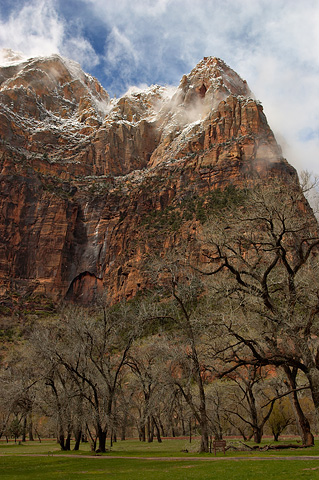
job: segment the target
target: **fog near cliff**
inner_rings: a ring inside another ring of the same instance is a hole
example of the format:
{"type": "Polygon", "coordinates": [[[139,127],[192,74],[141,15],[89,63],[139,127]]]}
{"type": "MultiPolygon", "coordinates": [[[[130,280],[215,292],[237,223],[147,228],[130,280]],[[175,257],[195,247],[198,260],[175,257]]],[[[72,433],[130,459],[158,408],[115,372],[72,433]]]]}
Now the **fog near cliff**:
{"type": "Polygon", "coordinates": [[[8,47],[21,52],[27,56],[44,55],[56,52],[80,62],[84,70],[96,76],[111,95],[121,96],[131,85],[147,84],[177,85],[184,74],[188,73],[203,56],[214,56],[221,57],[246,80],[257,98],[261,100],[270,125],[282,145],[284,154],[297,168],[318,171],[319,133],[319,28],[319,3],[315,0],[300,1],[296,0],[226,0],[222,2],[215,0],[143,0],[114,2],[102,0],[67,0],[22,0],[18,2],[2,0],[0,18],[0,47],[8,47]]]}

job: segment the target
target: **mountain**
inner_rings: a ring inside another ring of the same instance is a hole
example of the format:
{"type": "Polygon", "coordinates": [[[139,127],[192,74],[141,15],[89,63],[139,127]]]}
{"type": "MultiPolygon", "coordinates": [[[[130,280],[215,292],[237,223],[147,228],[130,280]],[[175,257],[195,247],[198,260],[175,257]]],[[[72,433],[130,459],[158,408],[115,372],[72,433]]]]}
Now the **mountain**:
{"type": "Polygon", "coordinates": [[[24,60],[16,56],[0,67],[0,180],[1,184],[0,249],[0,293],[3,299],[41,295],[57,300],[68,298],[86,302],[106,288],[111,299],[130,298],[145,286],[144,263],[152,252],[160,254],[196,234],[215,192],[227,192],[231,188],[241,187],[250,175],[258,173],[268,181],[278,176],[297,179],[296,171],[285,160],[264,115],[262,105],[255,100],[246,82],[219,58],[205,57],[188,75],[184,75],[178,87],[173,89],[154,85],[144,90],[132,88],[122,98],[112,100],[96,79],[84,73],[78,64],[57,55],[24,60]]]}

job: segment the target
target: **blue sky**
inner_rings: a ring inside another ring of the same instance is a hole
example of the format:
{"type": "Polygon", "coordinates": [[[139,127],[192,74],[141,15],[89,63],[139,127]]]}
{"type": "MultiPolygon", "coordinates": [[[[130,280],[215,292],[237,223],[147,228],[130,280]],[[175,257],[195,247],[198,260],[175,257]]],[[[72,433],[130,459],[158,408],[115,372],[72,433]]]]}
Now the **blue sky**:
{"type": "Polygon", "coordinates": [[[256,96],[262,103],[269,122],[283,148],[287,159],[300,170],[307,169],[319,174],[319,0],[41,0],[0,0],[0,48],[11,48],[30,56],[58,53],[78,61],[84,70],[94,75],[111,95],[121,96],[131,85],[143,86],[157,83],[163,85],[178,85],[183,74],[187,73],[205,56],[219,56],[245,79],[256,96]]]}

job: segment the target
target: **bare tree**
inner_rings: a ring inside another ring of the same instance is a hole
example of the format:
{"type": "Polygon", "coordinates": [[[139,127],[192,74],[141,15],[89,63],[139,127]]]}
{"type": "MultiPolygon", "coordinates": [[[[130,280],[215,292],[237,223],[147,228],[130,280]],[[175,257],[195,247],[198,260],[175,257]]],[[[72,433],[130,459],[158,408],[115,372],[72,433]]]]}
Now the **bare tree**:
{"type": "Polygon", "coordinates": [[[160,400],[163,393],[163,385],[162,372],[164,359],[163,356],[163,348],[161,348],[161,339],[156,335],[147,338],[136,343],[130,352],[127,363],[138,382],[138,386],[141,391],[141,395],[144,401],[141,416],[141,423],[140,427],[143,441],[147,437],[148,442],[153,441],[153,430],[155,429],[158,442],[161,442],[160,425],[157,417],[157,413],[159,409],[160,400]]]}
{"type": "Polygon", "coordinates": [[[0,410],[1,414],[0,433],[0,438],[7,429],[14,419],[14,425],[19,424],[19,428],[21,427],[22,440],[25,441],[27,432],[28,422],[29,420],[29,437],[32,441],[31,421],[31,417],[35,399],[33,388],[37,381],[36,368],[32,362],[26,362],[25,348],[23,344],[18,343],[8,353],[5,359],[5,366],[0,372],[0,410]]]}
{"type": "Polygon", "coordinates": [[[273,409],[271,414],[268,420],[268,425],[269,425],[275,441],[277,442],[279,440],[279,436],[284,432],[287,427],[295,422],[294,416],[289,401],[287,397],[283,397],[276,402],[273,409]]]}
{"type": "Polygon", "coordinates": [[[205,259],[200,270],[211,281],[206,284],[213,296],[220,299],[219,311],[214,320],[224,331],[226,346],[220,355],[221,361],[226,363],[229,372],[244,364],[286,366],[302,371],[308,379],[315,407],[319,411],[319,341],[318,337],[319,315],[318,247],[319,243],[317,223],[300,187],[295,182],[287,183],[278,181],[273,183],[272,189],[258,181],[247,193],[246,201],[238,207],[225,210],[212,218],[204,230],[202,240],[202,254],[205,259]]]}
{"type": "Polygon", "coordinates": [[[264,427],[270,416],[274,407],[275,400],[269,402],[268,408],[263,409],[261,402],[267,400],[265,380],[267,373],[261,368],[254,365],[249,365],[236,370],[235,374],[231,376],[234,386],[232,393],[233,395],[233,401],[226,411],[231,415],[236,417],[242,422],[251,428],[253,438],[255,443],[260,443],[262,439],[264,427]]]}
{"type": "Polygon", "coordinates": [[[200,296],[203,291],[199,278],[175,252],[170,252],[165,259],[154,260],[151,267],[153,276],[156,280],[156,285],[162,296],[162,300],[158,302],[158,309],[157,316],[171,322],[174,327],[174,335],[172,330],[167,345],[169,345],[169,352],[167,352],[169,378],[180,391],[200,426],[201,436],[200,451],[209,452],[209,432],[205,388],[205,365],[201,358],[201,336],[202,332],[196,317],[201,316],[199,305],[200,296]],[[196,392],[193,388],[196,384],[196,392]]]}
{"type": "MultiPolygon", "coordinates": [[[[46,327],[42,332],[37,331],[32,342],[37,354],[46,360],[50,369],[44,376],[46,383],[50,386],[58,406],[59,395],[55,381],[49,376],[50,371],[56,376],[60,368],[69,376],[74,387],[73,394],[77,401],[76,411],[88,412],[88,417],[81,420],[88,428],[91,422],[94,426],[100,451],[105,452],[107,434],[111,432],[114,423],[113,412],[114,402],[122,374],[127,362],[127,356],[137,331],[137,323],[128,306],[124,305],[112,311],[105,308],[100,313],[73,307],[63,311],[59,320],[46,327]]],[[[74,415],[76,405],[69,405],[74,415]]],[[[76,416],[76,429],[79,430],[79,420],[76,416]]],[[[73,428],[75,427],[73,414],[73,428]]]]}
{"type": "Polygon", "coordinates": [[[302,408],[301,404],[299,400],[298,391],[298,385],[297,381],[298,367],[291,367],[288,365],[283,365],[283,369],[286,375],[287,379],[286,383],[291,393],[292,402],[296,418],[297,424],[299,427],[301,434],[303,445],[314,445],[314,437],[312,433],[309,421],[302,408]]]}

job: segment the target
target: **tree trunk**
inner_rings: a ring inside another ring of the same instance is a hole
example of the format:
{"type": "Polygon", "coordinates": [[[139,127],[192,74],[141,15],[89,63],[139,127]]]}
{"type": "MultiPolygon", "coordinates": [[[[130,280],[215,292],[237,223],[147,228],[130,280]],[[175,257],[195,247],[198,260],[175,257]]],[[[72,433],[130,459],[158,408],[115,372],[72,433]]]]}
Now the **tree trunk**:
{"type": "Polygon", "coordinates": [[[238,430],[240,434],[243,438],[244,441],[246,441],[250,439],[252,435],[250,437],[245,434],[245,432],[244,428],[237,427],[238,430]]]}
{"type": "Polygon", "coordinates": [[[183,413],[181,410],[181,416],[182,414],[181,419],[182,431],[182,435],[185,436],[186,434],[185,422],[184,421],[183,413]]]}
{"type": "Polygon", "coordinates": [[[33,425],[32,416],[32,412],[29,417],[29,423],[28,428],[29,426],[28,431],[29,441],[34,441],[33,430],[33,425]]]}
{"type": "Polygon", "coordinates": [[[121,427],[121,441],[125,441],[126,437],[126,432],[127,418],[128,416],[126,410],[124,416],[123,421],[121,427]]]}
{"type": "Polygon", "coordinates": [[[27,416],[25,416],[24,419],[23,423],[22,438],[22,442],[25,442],[26,440],[27,423],[27,416]]]}
{"type": "Polygon", "coordinates": [[[296,390],[297,386],[296,380],[297,370],[293,370],[288,367],[290,366],[284,366],[284,370],[287,376],[288,380],[290,386],[293,391],[292,396],[292,400],[295,414],[298,424],[300,428],[302,441],[303,445],[308,446],[314,445],[314,437],[311,431],[309,422],[302,409],[300,404],[296,390]]]}
{"type": "Polygon", "coordinates": [[[281,434],[273,432],[274,440],[276,442],[280,441],[279,440],[279,435],[281,434]]]}
{"type": "MultiPolygon", "coordinates": [[[[91,432],[87,423],[86,424],[86,431],[89,437],[91,451],[96,451],[96,446],[97,436],[93,437],[92,433],[91,432]]],[[[83,439],[82,440],[83,442],[83,439]]]]}
{"type": "Polygon", "coordinates": [[[200,419],[201,437],[200,452],[209,452],[209,441],[208,426],[208,422],[206,410],[206,401],[204,387],[202,379],[199,370],[198,372],[198,383],[200,398],[200,404],[199,409],[200,419]]]}
{"type": "Polygon", "coordinates": [[[258,417],[255,398],[253,391],[251,384],[247,385],[247,392],[248,396],[247,396],[249,407],[251,419],[251,423],[253,427],[253,436],[254,442],[258,444],[261,443],[262,438],[263,434],[263,426],[259,425],[258,421],[258,417]]]}
{"type": "Polygon", "coordinates": [[[200,452],[209,452],[209,444],[208,423],[208,419],[206,409],[206,399],[204,386],[203,379],[201,373],[201,368],[197,353],[196,347],[192,331],[189,320],[188,322],[188,327],[190,331],[191,345],[194,365],[196,370],[196,380],[199,392],[199,417],[201,433],[201,437],[200,452]]]}
{"type": "Polygon", "coordinates": [[[205,414],[205,419],[201,419],[201,423],[200,428],[201,426],[201,435],[200,452],[208,452],[209,450],[209,441],[208,428],[206,416],[205,414]]]}
{"type": "Polygon", "coordinates": [[[315,367],[313,367],[308,370],[307,374],[306,374],[310,384],[310,386],[312,397],[317,414],[319,413],[319,370],[315,367]]]}
{"type": "Polygon", "coordinates": [[[156,436],[158,443],[161,443],[162,441],[160,431],[158,424],[155,419],[156,418],[152,417],[153,419],[153,423],[155,427],[156,432],[156,436]]]}
{"type": "Polygon", "coordinates": [[[65,450],[65,440],[64,433],[60,428],[60,431],[58,437],[58,443],[63,451],[65,450]]]}
{"type": "Polygon", "coordinates": [[[75,445],[73,450],[76,451],[80,450],[79,449],[82,435],[82,432],[79,428],[75,433],[75,445]]]}
{"type": "Polygon", "coordinates": [[[102,431],[102,429],[98,429],[98,451],[102,453],[105,453],[106,451],[106,444],[107,432],[102,431]]]}
{"type": "Polygon", "coordinates": [[[145,424],[143,424],[140,429],[140,440],[143,442],[147,441],[146,440],[146,429],[145,424]]]}
{"type": "Polygon", "coordinates": [[[66,451],[70,451],[71,447],[71,435],[69,432],[65,441],[65,446],[64,450],[66,451]]]}
{"type": "Polygon", "coordinates": [[[159,417],[159,422],[161,431],[161,435],[164,437],[166,436],[165,432],[164,427],[160,418],[159,417]]]}
{"type": "Polygon", "coordinates": [[[37,429],[35,427],[35,432],[38,438],[40,444],[41,443],[42,443],[40,434],[39,433],[37,429]]]}
{"type": "Polygon", "coordinates": [[[148,415],[147,422],[147,433],[148,443],[152,443],[153,441],[154,434],[153,429],[153,425],[152,418],[149,416],[148,415]]]}
{"type": "Polygon", "coordinates": [[[258,426],[256,426],[254,427],[254,431],[253,438],[255,443],[260,444],[262,440],[263,433],[263,429],[258,426]]]}

